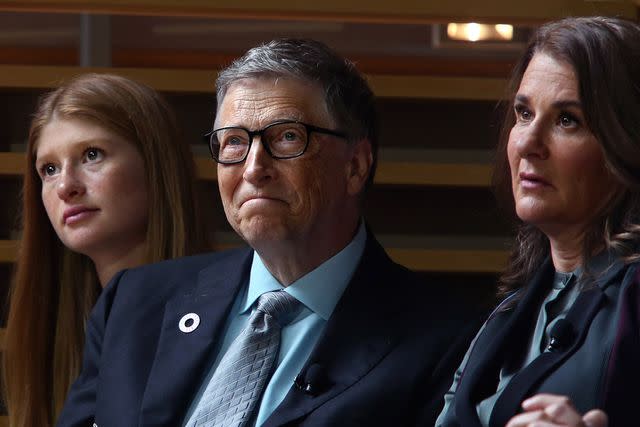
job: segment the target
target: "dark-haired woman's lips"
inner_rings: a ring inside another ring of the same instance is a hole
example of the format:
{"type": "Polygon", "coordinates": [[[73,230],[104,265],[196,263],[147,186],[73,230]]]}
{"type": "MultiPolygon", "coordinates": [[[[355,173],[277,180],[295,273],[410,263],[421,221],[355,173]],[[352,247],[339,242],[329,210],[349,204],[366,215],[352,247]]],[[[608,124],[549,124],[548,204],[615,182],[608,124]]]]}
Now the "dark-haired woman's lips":
{"type": "Polygon", "coordinates": [[[523,188],[528,189],[539,189],[549,187],[551,186],[550,182],[545,179],[539,174],[525,172],[521,172],[519,175],[520,184],[523,188]]]}

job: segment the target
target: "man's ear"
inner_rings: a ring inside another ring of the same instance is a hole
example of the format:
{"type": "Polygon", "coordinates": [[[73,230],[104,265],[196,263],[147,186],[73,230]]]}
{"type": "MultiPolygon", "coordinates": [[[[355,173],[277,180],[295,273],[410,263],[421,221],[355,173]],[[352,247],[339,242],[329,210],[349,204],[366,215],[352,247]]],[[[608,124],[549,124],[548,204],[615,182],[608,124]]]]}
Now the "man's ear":
{"type": "Polygon", "coordinates": [[[372,147],[370,141],[364,137],[352,143],[350,160],[347,164],[347,190],[349,195],[357,195],[361,193],[365,185],[371,169],[373,161],[372,147]]]}

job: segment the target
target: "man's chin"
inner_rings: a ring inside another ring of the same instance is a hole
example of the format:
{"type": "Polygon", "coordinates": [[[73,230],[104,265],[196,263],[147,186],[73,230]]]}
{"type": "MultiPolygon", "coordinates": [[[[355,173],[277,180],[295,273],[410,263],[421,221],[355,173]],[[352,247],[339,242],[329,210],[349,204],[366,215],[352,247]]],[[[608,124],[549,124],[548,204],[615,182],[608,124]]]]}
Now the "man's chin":
{"type": "Polygon", "coordinates": [[[246,224],[243,224],[236,229],[236,231],[243,239],[248,244],[254,248],[263,247],[266,245],[275,245],[287,241],[287,236],[291,235],[289,231],[280,220],[269,220],[266,218],[257,219],[257,218],[246,224]]]}

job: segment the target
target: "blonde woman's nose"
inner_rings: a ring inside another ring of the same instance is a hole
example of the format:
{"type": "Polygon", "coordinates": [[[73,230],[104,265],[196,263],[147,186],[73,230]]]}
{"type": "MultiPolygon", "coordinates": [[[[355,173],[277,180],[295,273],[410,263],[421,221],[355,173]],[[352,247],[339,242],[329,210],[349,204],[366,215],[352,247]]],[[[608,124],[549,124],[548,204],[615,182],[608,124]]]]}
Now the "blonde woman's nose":
{"type": "Polygon", "coordinates": [[[62,169],[57,185],[57,192],[59,197],[64,200],[67,200],[85,193],[85,186],[83,180],[78,176],[78,172],[72,166],[67,166],[62,169]]]}

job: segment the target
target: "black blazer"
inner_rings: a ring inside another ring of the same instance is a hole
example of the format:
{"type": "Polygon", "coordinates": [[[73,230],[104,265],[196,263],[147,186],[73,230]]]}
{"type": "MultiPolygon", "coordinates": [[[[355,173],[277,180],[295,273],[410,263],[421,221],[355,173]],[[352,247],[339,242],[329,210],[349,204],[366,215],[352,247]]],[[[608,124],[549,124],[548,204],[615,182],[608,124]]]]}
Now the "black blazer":
{"type": "MultiPolygon", "coordinates": [[[[637,264],[625,265],[615,257],[605,254],[590,269],[595,278],[595,286],[582,292],[567,314],[566,319],[572,326],[564,335],[562,345],[555,351],[545,352],[516,374],[496,402],[489,421],[491,427],[503,427],[510,418],[520,412],[520,404],[527,398],[542,392],[569,396],[577,409],[583,413],[591,409],[602,408],[608,413],[611,427],[639,426],[636,410],[640,369],[640,283],[638,279],[637,264]]],[[[554,270],[551,260],[547,260],[539,272],[527,287],[516,306],[507,310],[497,309],[487,322],[469,351],[467,363],[458,370],[459,378],[453,388],[455,392],[442,426],[480,427],[475,405],[496,391],[499,373],[507,358],[520,357],[526,351],[542,301],[552,286],[554,270]]]]}
{"type": "MultiPolygon", "coordinates": [[[[412,273],[391,261],[380,245],[369,235],[361,262],[301,373],[303,378],[309,365],[318,365],[322,374],[314,393],[306,393],[293,384],[286,397],[264,424],[268,427],[291,425],[314,426],[396,426],[432,423],[441,407],[441,398],[475,328],[472,313],[441,285],[420,283],[412,273]]],[[[208,369],[217,342],[222,336],[228,313],[239,290],[247,284],[253,251],[243,249],[164,262],[119,273],[104,291],[89,319],[82,372],[72,387],[57,425],[61,427],[88,426],[94,421],[98,427],[179,426],[208,369]],[[178,323],[183,314],[198,313],[202,322],[194,332],[186,334],[179,330],[178,323]]]]}

